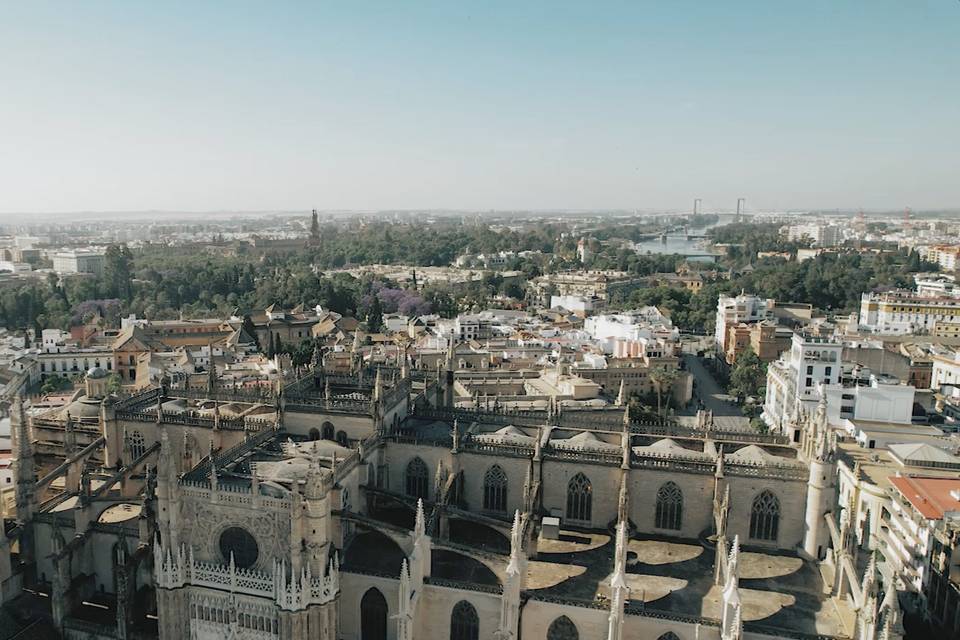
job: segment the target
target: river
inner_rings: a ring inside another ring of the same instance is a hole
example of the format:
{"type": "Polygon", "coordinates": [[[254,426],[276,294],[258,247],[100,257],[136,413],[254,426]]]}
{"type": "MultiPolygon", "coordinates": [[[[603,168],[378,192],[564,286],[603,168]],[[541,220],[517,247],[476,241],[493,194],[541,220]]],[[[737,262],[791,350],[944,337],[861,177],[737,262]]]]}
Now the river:
{"type": "MultiPolygon", "coordinates": [[[[716,257],[702,244],[706,241],[701,238],[687,239],[684,235],[674,234],[661,238],[656,238],[633,244],[638,254],[676,254],[688,256],[691,261],[713,261],[716,257]]],[[[690,232],[700,236],[707,230],[714,227],[721,226],[731,223],[736,218],[735,214],[718,214],[718,222],[702,227],[690,227],[690,232]]]]}

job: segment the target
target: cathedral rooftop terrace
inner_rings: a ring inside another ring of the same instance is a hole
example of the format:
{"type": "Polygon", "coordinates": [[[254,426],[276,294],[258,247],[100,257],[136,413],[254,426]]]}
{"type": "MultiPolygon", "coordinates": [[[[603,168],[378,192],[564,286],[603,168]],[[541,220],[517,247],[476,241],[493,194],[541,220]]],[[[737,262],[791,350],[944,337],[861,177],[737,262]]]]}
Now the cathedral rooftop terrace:
{"type": "MultiPolygon", "coordinates": [[[[795,556],[744,547],[742,553],[741,593],[744,603],[745,630],[760,633],[772,629],[797,635],[848,637],[852,631],[852,613],[845,606],[835,607],[815,566],[795,556]]],[[[721,615],[721,586],[713,583],[713,549],[699,541],[637,535],[629,541],[627,580],[631,595],[626,610],[637,615],[665,615],[716,623],[721,615]]],[[[558,540],[540,539],[538,559],[530,561],[528,569],[528,595],[537,599],[556,599],[586,606],[609,606],[608,596],[613,565],[614,542],[607,533],[562,530],[558,540]]]]}

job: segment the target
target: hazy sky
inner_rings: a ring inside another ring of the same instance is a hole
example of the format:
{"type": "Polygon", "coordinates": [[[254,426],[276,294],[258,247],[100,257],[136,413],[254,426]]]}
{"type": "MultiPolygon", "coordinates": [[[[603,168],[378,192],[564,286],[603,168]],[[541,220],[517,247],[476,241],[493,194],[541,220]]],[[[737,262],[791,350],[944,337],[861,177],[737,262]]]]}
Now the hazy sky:
{"type": "Polygon", "coordinates": [[[684,208],[700,196],[706,207],[730,207],[743,195],[751,208],[821,207],[960,207],[960,0],[735,0],[596,2],[310,2],[0,2],[0,212],[139,210],[458,208],[684,208]]]}

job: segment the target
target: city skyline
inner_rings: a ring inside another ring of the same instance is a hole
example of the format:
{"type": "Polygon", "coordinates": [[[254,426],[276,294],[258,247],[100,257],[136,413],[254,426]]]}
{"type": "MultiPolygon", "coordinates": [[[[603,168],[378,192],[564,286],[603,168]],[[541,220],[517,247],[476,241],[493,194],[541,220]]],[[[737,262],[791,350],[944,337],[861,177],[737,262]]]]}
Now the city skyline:
{"type": "Polygon", "coordinates": [[[654,3],[581,7],[570,5],[455,7],[370,5],[325,9],[294,3],[269,8],[246,5],[131,7],[111,3],[82,7],[53,3],[6,7],[0,30],[0,52],[9,63],[0,73],[8,97],[0,105],[1,215],[105,211],[408,210],[688,210],[694,197],[703,197],[705,208],[727,207],[746,194],[751,209],[939,210],[960,207],[960,184],[952,177],[960,161],[960,87],[948,81],[960,54],[954,35],[960,18],[960,2],[809,3],[773,10],[763,3],[743,1],[717,6],[665,6],[654,3]]]}

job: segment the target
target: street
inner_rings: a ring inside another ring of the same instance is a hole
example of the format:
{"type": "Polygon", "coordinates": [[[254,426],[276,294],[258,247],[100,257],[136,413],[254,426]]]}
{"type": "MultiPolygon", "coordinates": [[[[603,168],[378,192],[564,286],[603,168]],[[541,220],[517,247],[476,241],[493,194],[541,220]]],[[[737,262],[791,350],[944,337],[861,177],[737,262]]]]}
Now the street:
{"type": "Polygon", "coordinates": [[[750,429],[749,421],[742,413],[740,408],[716,381],[697,356],[685,354],[682,357],[687,369],[695,378],[694,398],[689,407],[679,413],[683,415],[695,415],[699,406],[698,399],[702,402],[706,409],[713,411],[715,424],[719,427],[725,429],[750,429]]]}

